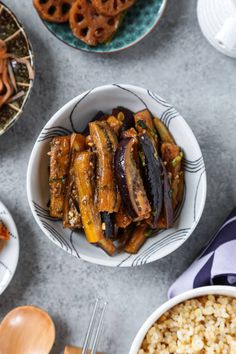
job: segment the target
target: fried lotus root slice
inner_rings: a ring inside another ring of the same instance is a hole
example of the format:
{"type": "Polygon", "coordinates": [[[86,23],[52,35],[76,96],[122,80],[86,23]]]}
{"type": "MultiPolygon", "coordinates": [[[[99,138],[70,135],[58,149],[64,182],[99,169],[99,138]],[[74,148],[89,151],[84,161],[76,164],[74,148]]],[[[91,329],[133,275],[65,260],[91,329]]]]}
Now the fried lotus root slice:
{"type": "Polygon", "coordinates": [[[47,21],[59,23],[67,22],[69,19],[69,13],[73,3],[76,1],[74,0],[33,0],[34,5],[41,18],[47,21]]]}
{"type": "Polygon", "coordinates": [[[92,4],[94,7],[98,12],[107,16],[115,16],[126,10],[132,6],[133,6],[136,0],[92,0],[92,4]]]}
{"type": "Polygon", "coordinates": [[[121,20],[121,16],[117,16],[112,18],[99,14],[97,12],[91,4],[86,0],[77,0],[72,7],[69,18],[70,24],[71,29],[74,35],[82,41],[91,46],[95,46],[101,43],[108,41],[117,30],[120,24],[121,20]]]}

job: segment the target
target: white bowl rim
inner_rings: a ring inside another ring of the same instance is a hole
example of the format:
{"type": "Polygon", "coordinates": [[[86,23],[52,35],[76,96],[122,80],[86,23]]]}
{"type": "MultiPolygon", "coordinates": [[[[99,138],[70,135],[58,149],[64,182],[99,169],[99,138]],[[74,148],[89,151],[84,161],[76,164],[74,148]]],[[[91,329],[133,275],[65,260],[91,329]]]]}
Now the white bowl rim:
{"type": "MultiPolygon", "coordinates": [[[[96,93],[114,88],[114,86],[120,86],[128,90],[133,90],[137,93],[145,93],[148,91],[145,88],[134,85],[126,84],[122,84],[109,84],[96,87],[81,93],[72,99],[64,105],[49,119],[40,132],[33,147],[30,157],[27,170],[26,186],[28,202],[30,206],[31,211],[36,221],[40,228],[47,237],[54,243],[59,246],[50,236],[39,221],[32,202],[31,182],[32,174],[32,170],[34,157],[38,148],[37,141],[40,136],[41,132],[46,128],[54,124],[54,123],[61,115],[68,108],[73,105],[89,93],[96,90],[96,93]]],[[[203,175],[203,185],[204,189],[201,198],[201,206],[199,207],[198,214],[190,229],[186,234],[186,238],[174,246],[170,252],[166,252],[162,257],[158,257],[154,260],[146,263],[150,263],[159,259],[163,258],[172,253],[186,242],[193,232],[198,224],[203,212],[205,206],[207,191],[207,181],[206,172],[203,175]]],[[[106,259],[98,259],[92,256],[85,255],[81,251],[80,253],[84,257],[81,259],[95,264],[104,266],[117,267],[117,262],[114,257],[110,257],[108,262],[106,259]]],[[[200,152],[203,159],[202,152],[198,142],[192,130],[188,124],[179,112],[178,113],[180,118],[186,125],[192,135],[192,140],[196,147],[200,152]]],[[[122,267],[130,267],[130,265],[125,263],[122,267]]],[[[158,95],[159,98],[165,102],[167,102],[162,97],[158,95]]],[[[76,256],[73,252],[72,255],[76,256]]],[[[203,163],[205,167],[204,159],[203,163]]]]}
{"type": "Polygon", "coordinates": [[[193,289],[186,291],[172,298],[163,304],[154,311],[147,319],[141,327],[135,337],[129,352],[129,354],[137,354],[139,350],[144,338],[148,331],[151,327],[158,319],[164,313],[180,303],[189,299],[201,296],[212,295],[222,295],[236,298],[236,288],[232,286],[224,285],[209,285],[211,286],[206,286],[193,289]]]}

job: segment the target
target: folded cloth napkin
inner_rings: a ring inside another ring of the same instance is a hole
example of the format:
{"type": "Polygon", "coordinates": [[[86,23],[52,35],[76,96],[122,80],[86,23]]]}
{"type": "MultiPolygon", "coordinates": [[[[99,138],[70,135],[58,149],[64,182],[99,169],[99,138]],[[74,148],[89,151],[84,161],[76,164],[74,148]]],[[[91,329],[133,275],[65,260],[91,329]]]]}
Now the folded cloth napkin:
{"type": "Polygon", "coordinates": [[[218,231],[210,241],[200,255],[186,271],[173,283],[168,292],[168,297],[171,298],[187,290],[203,286],[212,285],[229,285],[236,286],[236,208],[235,208],[218,231]]]}

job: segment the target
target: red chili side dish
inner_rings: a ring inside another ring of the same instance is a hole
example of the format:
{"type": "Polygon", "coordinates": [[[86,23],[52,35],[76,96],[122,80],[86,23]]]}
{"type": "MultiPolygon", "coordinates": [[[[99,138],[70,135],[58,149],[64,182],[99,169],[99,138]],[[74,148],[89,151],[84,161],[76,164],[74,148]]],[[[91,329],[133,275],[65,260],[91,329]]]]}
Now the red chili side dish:
{"type": "Polygon", "coordinates": [[[6,241],[9,240],[10,236],[9,232],[7,228],[0,219],[0,240],[6,241]]]}

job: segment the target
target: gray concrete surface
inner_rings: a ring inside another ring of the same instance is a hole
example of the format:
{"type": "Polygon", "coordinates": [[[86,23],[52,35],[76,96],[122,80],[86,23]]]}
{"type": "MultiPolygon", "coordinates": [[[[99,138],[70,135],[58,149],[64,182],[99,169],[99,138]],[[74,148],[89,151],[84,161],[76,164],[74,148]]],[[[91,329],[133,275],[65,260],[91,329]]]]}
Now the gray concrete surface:
{"type": "Polygon", "coordinates": [[[211,47],[202,35],[197,22],[195,0],[170,0],[164,17],[156,30],[138,45],[126,51],[111,55],[97,55],[82,53],[66,46],[52,36],[41,23],[32,7],[30,0],[5,0],[6,4],[11,7],[23,22],[29,34],[34,48],[37,68],[37,77],[31,98],[22,117],[9,132],[0,138],[0,198],[11,211],[16,221],[20,236],[21,246],[19,265],[13,281],[0,299],[0,317],[4,316],[13,307],[25,304],[33,304],[42,307],[50,312],[56,323],[57,337],[52,354],[62,353],[64,343],[81,344],[94,298],[99,296],[109,301],[104,330],[100,348],[109,354],[127,354],[133,338],[146,317],[167,298],[167,289],[176,278],[193,260],[201,248],[235,205],[236,199],[235,177],[236,123],[236,61],[224,56],[211,47]],[[27,201],[25,184],[27,164],[35,139],[44,125],[55,111],[74,96],[94,86],[115,82],[136,84],[152,89],[164,97],[180,111],[192,128],[200,143],[206,163],[208,179],[208,192],[205,210],[198,227],[190,239],[178,250],[164,259],[142,267],[131,269],[110,269],[81,262],[59,249],[44,236],[32,217],[27,201]]]}

